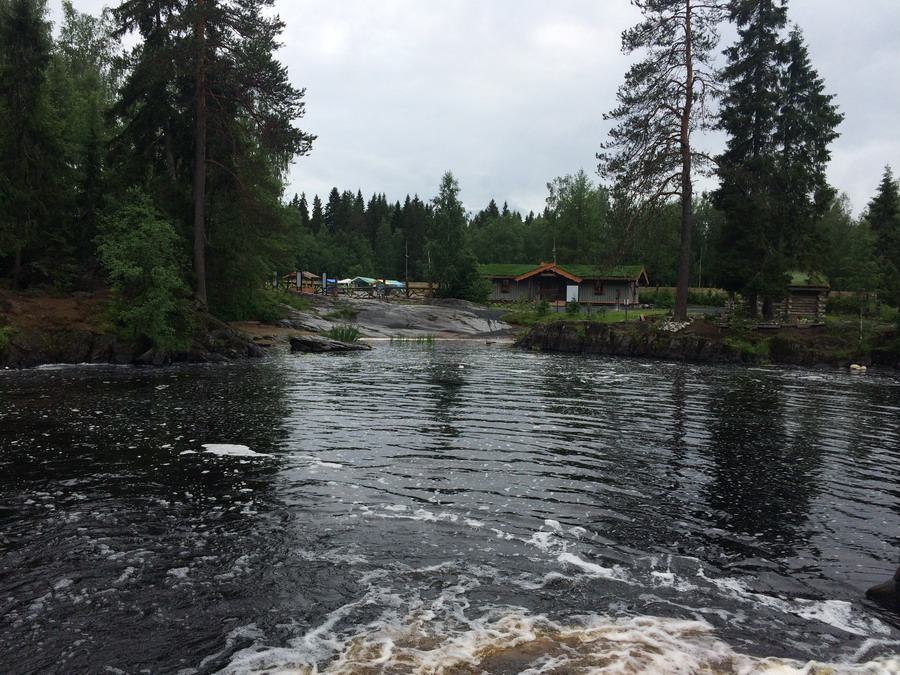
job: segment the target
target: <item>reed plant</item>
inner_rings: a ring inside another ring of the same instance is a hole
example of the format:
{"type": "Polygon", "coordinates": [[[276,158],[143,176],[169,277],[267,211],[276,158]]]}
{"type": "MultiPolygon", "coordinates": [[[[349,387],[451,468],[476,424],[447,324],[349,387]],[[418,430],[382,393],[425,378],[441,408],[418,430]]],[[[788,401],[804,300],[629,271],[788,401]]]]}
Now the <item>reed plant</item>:
{"type": "Polygon", "coordinates": [[[355,325],[346,324],[334,325],[329,331],[324,333],[325,337],[342,342],[355,342],[359,339],[360,333],[359,327],[355,325]]]}

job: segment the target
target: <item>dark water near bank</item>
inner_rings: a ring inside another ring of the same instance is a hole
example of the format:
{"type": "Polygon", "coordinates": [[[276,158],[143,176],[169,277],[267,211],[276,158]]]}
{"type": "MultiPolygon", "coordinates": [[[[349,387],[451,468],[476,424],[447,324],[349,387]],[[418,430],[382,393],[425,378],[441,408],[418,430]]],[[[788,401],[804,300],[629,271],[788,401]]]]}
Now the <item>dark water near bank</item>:
{"type": "Polygon", "coordinates": [[[433,673],[594,672],[755,672],[780,667],[792,672],[810,660],[836,665],[839,672],[896,672],[900,667],[900,622],[863,599],[865,588],[889,579],[900,562],[900,381],[885,377],[705,366],[525,353],[499,345],[461,342],[429,346],[380,344],[369,354],[276,357],[264,362],[151,369],[83,367],[0,373],[0,666],[4,673],[412,672],[433,673]]]}

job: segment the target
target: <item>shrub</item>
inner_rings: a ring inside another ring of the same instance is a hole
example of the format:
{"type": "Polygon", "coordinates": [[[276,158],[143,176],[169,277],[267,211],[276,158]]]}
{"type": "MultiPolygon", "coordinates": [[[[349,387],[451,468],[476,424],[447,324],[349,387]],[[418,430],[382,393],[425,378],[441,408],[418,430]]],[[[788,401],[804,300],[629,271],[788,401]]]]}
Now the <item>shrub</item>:
{"type": "Polygon", "coordinates": [[[2,352],[6,349],[10,342],[12,338],[12,334],[13,330],[12,326],[5,326],[0,328],[0,352],[2,352]]]}
{"type": "Polygon", "coordinates": [[[867,317],[872,317],[876,316],[876,301],[873,294],[864,294],[853,293],[849,294],[830,294],[826,306],[826,312],[832,314],[841,315],[858,316],[861,314],[867,317]]]}
{"type": "MultiPolygon", "coordinates": [[[[728,300],[728,293],[722,289],[689,289],[687,299],[688,305],[725,307],[728,300]]],[[[660,308],[674,308],[675,300],[675,291],[670,288],[662,288],[658,290],[641,290],[640,295],[641,302],[660,308]]]]}
{"type": "Polygon", "coordinates": [[[674,292],[668,289],[661,289],[659,290],[642,290],[640,294],[640,298],[642,302],[649,304],[655,307],[664,308],[674,308],[675,298],[674,292]]]}
{"type": "Polygon", "coordinates": [[[573,316],[579,314],[581,310],[581,306],[576,300],[571,300],[567,302],[565,311],[567,315],[573,316]]]}
{"type": "Polygon", "coordinates": [[[193,327],[189,303],[189,288],[180,275],[180,270],[186,268],[182,263],[182,252],[174,226],[162,216],[145,193],[136,189],[129,192],[129,202],[101,222],[100,234],[97,239],[99,258],[112,283],[110,304],[108,308],[110,316],[128,339],[145,340],[164,349],[186,349],[190,344],[190,337],[193,327]]]}
{"type": "Polygon", "coordinates": [[[751,355],[768,356],[770,351],[769,339],[764,338],[754,341],[750,339],[744,339],[729,335],[725,338],[724,343],[729,346],[737,349],[746,354],[751,355]]]}
{"type": "Polygon", "coordinates": [[[698,306],[726,307],[728,296],[727,292],[719,289],[690,289],[688,293],[688,304],[698,306]]]}

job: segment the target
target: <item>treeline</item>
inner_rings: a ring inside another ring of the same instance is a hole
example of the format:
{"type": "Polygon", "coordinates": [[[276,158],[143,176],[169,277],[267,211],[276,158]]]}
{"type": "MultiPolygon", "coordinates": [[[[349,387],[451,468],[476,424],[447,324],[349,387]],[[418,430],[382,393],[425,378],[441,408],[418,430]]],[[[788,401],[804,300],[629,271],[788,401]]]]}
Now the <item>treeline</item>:
{"type": "MultiPolygon", "coordinates": [[[[681,210],[678,200],[671,200],[634,218],[629,210],[618,211],[613,207],[609,190],[581,171],[549,182],[545,208],[539,213],[523,214],[493,200],[479,211],[467,212],[456,247],[469,251],[478,264],[501,263],[537,264],[543,261],[582,264],[644,263],[653,285],[674,287],[677,275],[681,210]]],[[[296,268],[348,277],[359,275],[424,281],[431,278],[427,243],[435,236],[432,200],[422,201],[418,196],[391,203],[383,193],[365,199],[360,191],[331,189],[326,202],[314,195],[311,206],[306,195],[295,196],[287,206],[295,234],[296,268]]],[[[834,290],[859,292],[896,306],[900,300],[900,187],[888,166],[869,204],[860,216],[855,218],[845,195],[832,198],[823,215],[817,219],[804,255],[806,270],[827,276],[834,290]]],[[[733,271],[726,263],[733,246],[724,228],[725,216],[706,193],[695,199],[690,274],[691,287],[726,288],[733,271]]]]}
{"type": "Polygon", "coordinates": [[[437,189],[438,197],[423,201],[418,195],[391,203],[384,194],[372,195],[367,201],[360,192],[331,190],[325,202],[317,195],[309,202],[306,195],[295,196],[288,205],[295,233],[298,268],[344,276],[358,275],[429,281],[438,271],[435,267],[438,246],[429,246],[446,240],[447,229],[458,233],[446,244],[467,251],[476,264],[556,261],[564,263],[594,262],[615,254],[618,241],[611,224],[609,193],[605,188],[594,184],[584,171],[558,178],[548,184],[547,206],[539,215],[532,212],[525,215],[493,200],[478,212],[468,212],[458,198],[459,187],[451,172],[446,174],[437,189]],[[455,212],[455,218],[438,222],[448,211],[455,212]]]}
{"type": "MultiPolygon", "coordinates": [[[[159,344],[171,343],[190,328],[192,305],[228,320],[260,316],[265,282],[298,269],[342,277],[360,275],[436,282],[441,295],[477,299],[486,295],[474,269],[478,263],[643,263],[655,284],[670,286],[682,279],[681,265],[687,241],[689,284],[774,296],[786,282],[786,271],[800,267],[828,275],[833,287],[900,302],[900,202],[896,181],[888,168],[863,216],[854,220],[846,203],[824,181],[823,169],[839,118],[807,58],[798,31],[783,36],[786,16],[771,0],[716,1],[740,27],[738,45],[727,52],[726,93],[719,119],[729,135],[720,186],[710,197],[661,192],[649,200],[616,172],[608,187],[596,183],[583,171],[551,180],[542,212],[523,214],[495,201],[471,212],[459,201],[459,185],[450,171],[441,178],[433,196],[397,198],[334,187],[328,195],[284,197],[286,171],[292,159],[310,152],[315,137],[296,127],[304,112],[303,91],[292,86],[282,65],[273,58],[283,25],[270,11],[274,0],[220,0],[200,3],[123,1],[97,18],[77,11],[65,1],[59,35],[53,37],[45,0],[0,0],[0,272],[13,290],[48,286],[66,292],[112,286],[111,318],[126,331],[159,344]],[[755,33],[775,38],[770,45],[752,41],[755,33]],[[127,52],[120,45],[129,35],[137,39],[127,52]],[[758,107],[763,93],[777,103],[758,107]],[[763,128],[759,139],[742,135],[763,128]]],[[[647,12],[667,12],[676,26],[683,1],[640,5],[647,12]]],[[[623,127],[643,138],[635,110],[622,108],[623,127]]],[[[660,179],[690,187],[681,169],[660,179]]],[[[662,35],[658,43],[667,49],[674,43],[662,35]]],[[[641,96],[624,100],[639,107],[641,96]]],[[[664,100],[651,110],[668,109],[664,100]]]]}

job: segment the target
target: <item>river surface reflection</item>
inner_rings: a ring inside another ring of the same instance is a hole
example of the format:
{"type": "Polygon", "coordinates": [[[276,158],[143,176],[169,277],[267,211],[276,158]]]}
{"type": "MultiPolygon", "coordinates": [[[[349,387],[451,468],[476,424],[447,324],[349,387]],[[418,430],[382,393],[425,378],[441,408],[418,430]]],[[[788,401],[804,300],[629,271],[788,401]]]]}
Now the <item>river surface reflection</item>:
{"type": "Polygon", "coordinates": [[[864,601],[865,589],[890,577],[900,560],[900,383],[892,378],[765,368],[738,368],[533,353],[471,341],[427,345],[379,343],[369,354],[278,356],[259,362],[146,369],[87,366],[0,373],[0,659],[4,672],[244,673],[265,672],[425,673],[620,672],[761,672],[775,666],[800,669],[811,660],[845,672],[896,672],[900,667],[898,618],[864,601]]]}

